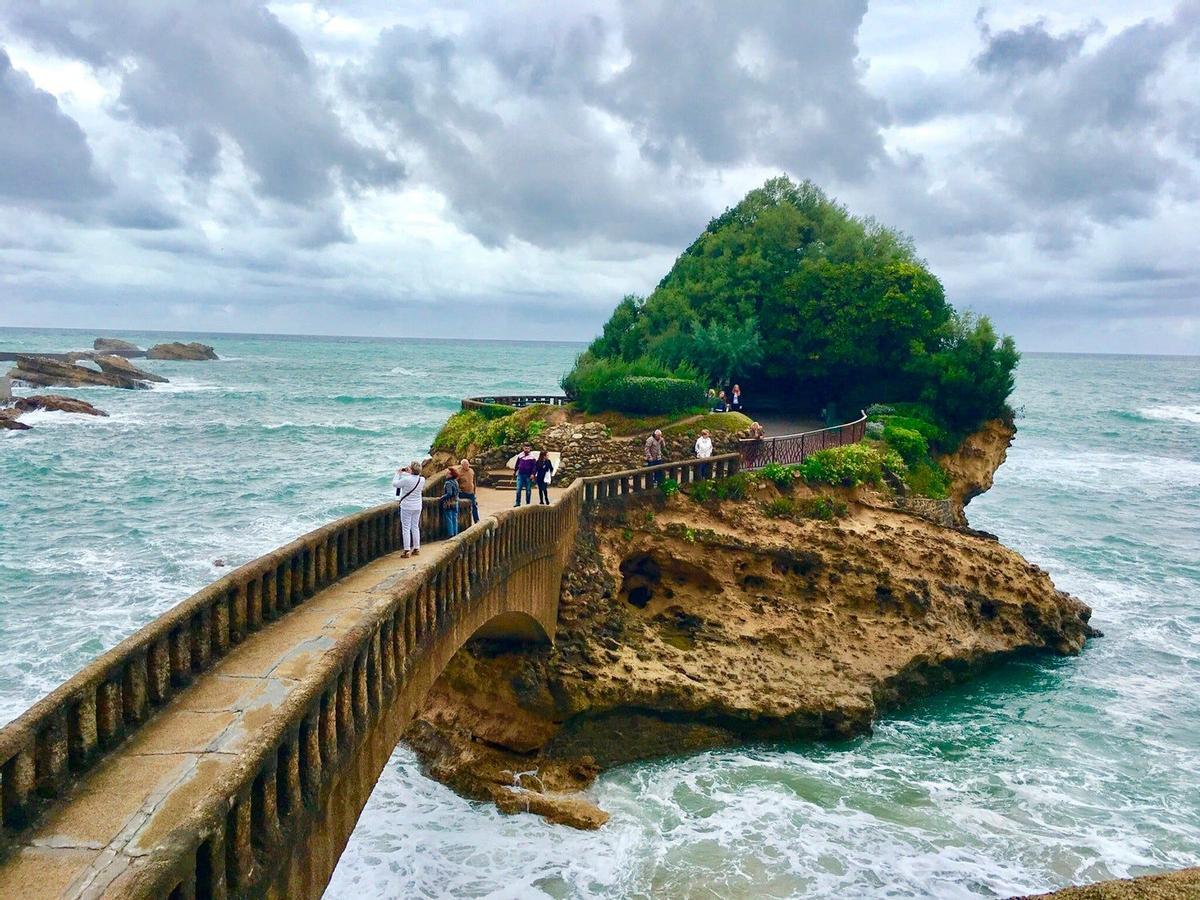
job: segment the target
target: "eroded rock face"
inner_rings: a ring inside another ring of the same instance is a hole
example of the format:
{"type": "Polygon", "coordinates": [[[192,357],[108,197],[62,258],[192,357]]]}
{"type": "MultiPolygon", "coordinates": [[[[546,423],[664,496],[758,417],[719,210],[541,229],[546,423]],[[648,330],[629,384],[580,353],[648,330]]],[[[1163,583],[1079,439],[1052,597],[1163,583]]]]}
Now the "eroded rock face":
{"type": "Polygon", "coordinates": [[[32,427],[17,418],[24,413],[39,410],[52,410],[96,416],[108,417],[108,413],[84,401],[60,395],[48,394],[14,398],[11,405],[0,409],[0,429],[28,430],[32,427]]]}
{"type": "Polygon", "coordinates": [[[112,355],[96,354],[92,358],[102,371],[110,374],[123,375],[139,380],[157,383],[168,383],[168,379],[162,376],[144,370],[134,365],[123,357],[112,355]]]}
{"type": "Polygon", "coordinates": [[[496,799],[513,771],[535,771],[549,794],[580,787],[589,772],[635,760],[751,741],[838,738],[866,732],[880,712],[962,678],[1007,656],[1028,652],[1077,653],[1091,634],[1088,606],[1055,588],[1046,573],[982,533],[946,528],[900,512],[851,503],[847,517],[834,522],[769,519],[753,500],[701,506],[684,497],[656,498],[597,513],[581,534],[573,563],[564,578],[558,635],[553,648],[515,650],[473,643],[455,657],[407,735],[431,774],[470,796],[496,799]]]}
{"type": "Polygon", "coordinates": [[[8,375],[12,378],[34,386],[65,386],[69,387],[92,386],[106,386],[127,389],[146,389],[150,386],[145,381],[127,374],[110,371],[100,371],[73,363],[37,356],[19,356],[15,367],[9,370],[8,375]]]}
{"type": "Polygon", "coordinates": [[[950,479],[951,485],[950,492],[951,509],[957,524],[963,525],[967,522],[964,509],[970,500],[991,488],[995,472],[1006,459],[1007,450],[1012,444],[1016,431],[1014,425],[997,419],[988,422],[978,431],[968,436],[955,453],[943,456],[939,460],[950,479]]]}
{"type": "Polygon", "coordinates": [[[126,351],[141,352],[140,348],[134,343],[120,339],[108,338],[96,338],[93,343],[94,350],[105,353],[110,353],[114,351],[126,351]]]}
{"type": "Polygon", "coordinates": [[[179,341],[154,345],[147,352],[147,357],[151,359],[196,361],[201,360],[214,360],[219,359],[213,347],[197,342],[183,343],[179,341]]]}

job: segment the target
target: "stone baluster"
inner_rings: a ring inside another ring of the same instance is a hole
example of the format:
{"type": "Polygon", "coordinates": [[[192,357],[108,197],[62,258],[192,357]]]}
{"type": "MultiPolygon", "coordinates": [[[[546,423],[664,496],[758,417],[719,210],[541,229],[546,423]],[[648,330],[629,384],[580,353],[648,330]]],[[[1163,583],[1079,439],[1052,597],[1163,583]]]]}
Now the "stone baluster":
{"type": "Polygon", "coordinates": [[[149,673],[148,668],[148,656],[144,653],[138,653],[124,664],[122,676],[122,695],[123,717],[126,724],[133,727],[141,723],[147,716],[149,703],[148,690],[149,673]]]}
{"type": "Polygon", "coordinates": [[[68,715],[69,760],[72,768],[76,770],[83,770],[90,763],[97,749],[98,743],[96,696],[94,691],[85,691],[71,705],[68,715]]]}

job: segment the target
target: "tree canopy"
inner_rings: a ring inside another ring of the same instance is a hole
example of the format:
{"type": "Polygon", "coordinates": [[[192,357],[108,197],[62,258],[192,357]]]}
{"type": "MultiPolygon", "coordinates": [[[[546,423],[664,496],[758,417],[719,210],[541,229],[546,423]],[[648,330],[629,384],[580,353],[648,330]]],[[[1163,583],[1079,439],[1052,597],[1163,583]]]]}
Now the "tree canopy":
{"type": "Polygon", "coordinates": [[[709,223],[647,298],[625,296],[588,350],[586,357],[632,360],[649,355],[671,366],[688,363],[719,385],[734,379],[753,386],[753,396],[785,406],[813,410],[834,402],[847,409],[878,402],[914,402],[926,405],[949,431],[961,434],[989,418],[1005,414],[1018,356],[1011,338],[998,338],[988,319],[957,313],[947,301],[941,283],[917,256],[911,239],[870,219],[856,218],[811,182],[797,183],[784,176],[771,179],[709,223]]]}

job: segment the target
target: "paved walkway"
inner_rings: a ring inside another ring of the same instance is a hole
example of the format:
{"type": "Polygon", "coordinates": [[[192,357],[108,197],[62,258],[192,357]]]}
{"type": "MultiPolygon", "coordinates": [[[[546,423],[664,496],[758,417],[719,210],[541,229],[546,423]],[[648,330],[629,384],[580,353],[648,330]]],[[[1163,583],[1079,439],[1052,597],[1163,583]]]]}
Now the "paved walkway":
{"type": "MultiPolygon", "coordinates": [[[[425,565],[432,555],[403,560],[397,551],[371,563],[327,587],[266,628],[247,637],[139,729],[126,743],[82,776],[0,868],[0,898],[45,898],[105,893],[106,887],[187,815],[216,782],[236,766],[251,737],[281,709],[289,695],[319,664],[326,653],[374,607],[388,605],[392,586],[407,572],[425,565]]],[[[482,488],[479,497],[482,518],[512,505],[511,493],[482,488]]]]}

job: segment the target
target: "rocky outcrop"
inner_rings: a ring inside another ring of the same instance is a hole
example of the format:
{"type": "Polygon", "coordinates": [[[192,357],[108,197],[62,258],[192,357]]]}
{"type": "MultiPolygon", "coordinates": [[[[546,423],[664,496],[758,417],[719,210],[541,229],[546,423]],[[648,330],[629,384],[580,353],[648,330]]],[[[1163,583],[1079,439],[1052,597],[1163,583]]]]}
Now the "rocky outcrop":
{"type": "Polygon", "coordinates": [[[975,497],[991,488],[995,472],[1003,463],[1016,433],[1015,425],[995,418],[987,422],[976,432],[967,436],[955,452],[940,457],[939,461],[949,477],[951,484],[949,495],[952,513],[957,524],[963,525],[967,523],[964,511],[965,506],[975,497]]]}
{"type": "Polygon", "coordinates": [[[143,352],[137,345],[131,342],[120,339],[108,338],[96,338],[93,343],[93,350],[104,353],[110,353],[114,351],[143,352]]]}
{"type": "Polygon", "coordinates": [[[750,741],[841,738],[866,732],[880,713],[1012,655],[1034,652],[1076,654],[1091,634],[1088,606],[1055,588],[1047,574],[983,533],[947,528],[895,511],[850,502],[846,517],[833,521],[769,519],[760,506],[773,487],[752,500],[701,505],[682,496],[599,510],[583,530],[562,591],[558,634],[553,648],[519,650],[474,642],[454,657],[407,736],[432,775],[469,795],[507,801],[516,771],[537,774],[539,799],[528,808],[559,809],[594,772],[630,761],[750,741]]]}
{"type": "Polygon", "coordinates": [[[37,356],[18,356],[16,366],[8,371],[8,375],[12,378],[34,386],[65,386],[70,387],[93,386],[104,386],[128,389],[146,389],[150,386],[144,381],[129,375],[108,371],[100,371],[68,362],[37,356]]]}
{"type": "Polygon", "coordinates": [[[1164,874],[1101,882],[1090,885],[1071,887],[1054,892],[1017,898],[1013,900],[1035,900],[1040,897],[1049,900],[1194,900],[1200,896],[1200,866],[1164,874]]]}
{"type": "Polygon", "coordinates": [[[213,347],[197,342],[186,343],[178,342],[156,344],[147,351],[147,357],[151,359],[196,361],[203,360],[214,360],[219,359],[213,347]]]}
{"type": "Polygon", "coordinates": [[[23,413],[41,410],[60,411],[70,413],[107,417],[108,413],[85,401],[60,395],[47,394],[15,398],[10,406],[0,409],[0,429],[28,430],[32,427],[27,424],[20,422],[18,418],[23,413]]]}
{"type": "Polygon", "coordinates": [[[134,365],[123,357],[112,355],[96,354],[92,358],[102,371],[111,374],[127,376],[138,380],[156,383],[168,383],[168,379],[162,376],[144,370],[134,365]]]}

